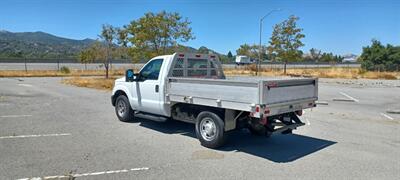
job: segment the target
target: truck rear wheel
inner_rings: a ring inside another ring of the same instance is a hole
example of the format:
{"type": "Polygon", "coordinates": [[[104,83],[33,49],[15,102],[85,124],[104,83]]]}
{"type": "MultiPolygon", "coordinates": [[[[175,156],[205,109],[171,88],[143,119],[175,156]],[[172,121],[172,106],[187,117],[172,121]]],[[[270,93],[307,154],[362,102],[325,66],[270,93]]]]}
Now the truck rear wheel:
{"type": "Polygon", "coordinates": [[[219,116],[214,113],[206,111],[204,111],[199,114],[196,119],[196,134],[199,140],[203,146],[210,148],[217,148],[223,145],[225,140],[224,122],[223,121],[219,116]]]}
{"type": "Polygon", "coordinates": [[[134,120],[134,112],[129,103],[129,101],[127,97],[123,95],[121,95],[117,97],[115,105],[115,111],[117,116],[120,121],[125,122],[131,121],[134,120]]]}
{"type": "Polygon", "coordinates": [[[265,135],[266,131],[265,127],[255,128],[257,127],[248,127],[248,131],[249,130],[251,134],[258,136],[262,136],[265,135]]]}

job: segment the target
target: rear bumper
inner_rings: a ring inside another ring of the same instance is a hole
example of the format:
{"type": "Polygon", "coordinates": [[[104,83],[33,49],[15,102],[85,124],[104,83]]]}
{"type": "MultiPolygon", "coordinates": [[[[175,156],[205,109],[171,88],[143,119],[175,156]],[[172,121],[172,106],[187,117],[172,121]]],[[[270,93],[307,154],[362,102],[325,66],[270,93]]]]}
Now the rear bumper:
{"type": "Polygon", "coordinates": [[[278,105],[266,106],[270,108],[270,113],[272,113],[268,116],[292,112],[296,112],[297,111],[316,107],[316,99],[305,99],[307,100],[302,100],[295,102],[291,102],[278,105]]]}
{"type": "Polygon", "coordinates": [[[256,105],[251,116],[254,117],[259,118],[267,116],[272,116],[282,114],[299,111],[302,110],[310,108],[316,107],[316,102],[317,98],[312,98],[310,99],[306,99],[295,101],[281,103],[277,104],[267,105],[256,105]],[[259,112],[256,111],[257,107],[259,107],[259,112]]]}

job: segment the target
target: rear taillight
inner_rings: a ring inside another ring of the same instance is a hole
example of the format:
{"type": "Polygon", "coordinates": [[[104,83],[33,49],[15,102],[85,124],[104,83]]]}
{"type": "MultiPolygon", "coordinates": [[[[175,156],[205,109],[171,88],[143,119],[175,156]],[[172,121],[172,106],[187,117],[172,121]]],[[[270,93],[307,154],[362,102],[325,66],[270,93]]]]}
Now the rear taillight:
{"type": "Polygon", "coordinates": [[[255,112],[259,113],[257,112],[260,112],[260,107],[258,106],[256,106],[255,111],[255,112]]]}
{"type": "Polygon", "coordinates": [[[200,54],[196,54],[196,55],[194,56],[198,58],[202,56],[200,54]]]}
{"type": "Polygon", "coordinates": [[[216,56],[215,55],[211,55],[210,58],[215,58],[216,56]]]}
{"type": "Polygon", "coordinates": [[[184,57],[184,54],[179,54],[178,56],[180,57],[184,57]]]}

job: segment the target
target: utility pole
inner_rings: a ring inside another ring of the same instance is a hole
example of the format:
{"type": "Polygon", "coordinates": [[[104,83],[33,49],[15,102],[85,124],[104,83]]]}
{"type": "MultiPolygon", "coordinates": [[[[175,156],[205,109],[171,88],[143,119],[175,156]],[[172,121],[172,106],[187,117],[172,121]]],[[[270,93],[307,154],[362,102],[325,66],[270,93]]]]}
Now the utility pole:
{"type": "Polygon", "coordinates": [[[25,56],[24,55],[24,61],[25,71],[27,74],[27,60],[25,56]]]}
{"type": "Polygon", "coordinates": [[[59,62],[60,64],[59,60],[60,62],[60,55],[57,59],[57,70],[60,71],[59,62]]]}
{"type": "Polygon", "coordinates": [[[259,50],[258,54],[259,58],[257,64],[257,68],[256,75],[260,75],[261,62],[261,58],[262,48],[263,50],[262,45],[262,24],[264,19],[271,14],[276,11],[281,11],[281,9],[276,9],[272,10],[265,15],[260,19],[260,26],[259,43],[259,50]]]}

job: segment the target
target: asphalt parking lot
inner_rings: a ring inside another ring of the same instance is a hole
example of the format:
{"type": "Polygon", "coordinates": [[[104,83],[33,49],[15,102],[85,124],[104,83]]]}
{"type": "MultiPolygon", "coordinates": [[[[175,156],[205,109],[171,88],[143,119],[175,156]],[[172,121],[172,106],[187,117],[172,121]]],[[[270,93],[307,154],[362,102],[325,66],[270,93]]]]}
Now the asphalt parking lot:
{"type": "Polygon", "coordinates": [[[110,92],[64,85],[60,83],[61,78],[0,78],[0,179],[47,178],[76,179],[400,179],[400,115],[387,113],[387,109],[400,109],[400,85],[398,81],[364,80],[360,81],[336,80],[322,80],[319,84],[319,97],[322,104],[311,110],[307,110],[302,118],[307,125],[299,128],[291,135],[274,135],[270,139],[253,136],[245,130],[232,132],[226,146],[219,150],[213,150],[202,147],[195,137],[193,125],[179,122],[160,123],[144,120],[128,123],[118,121],[110,101],[110,92]]]}

